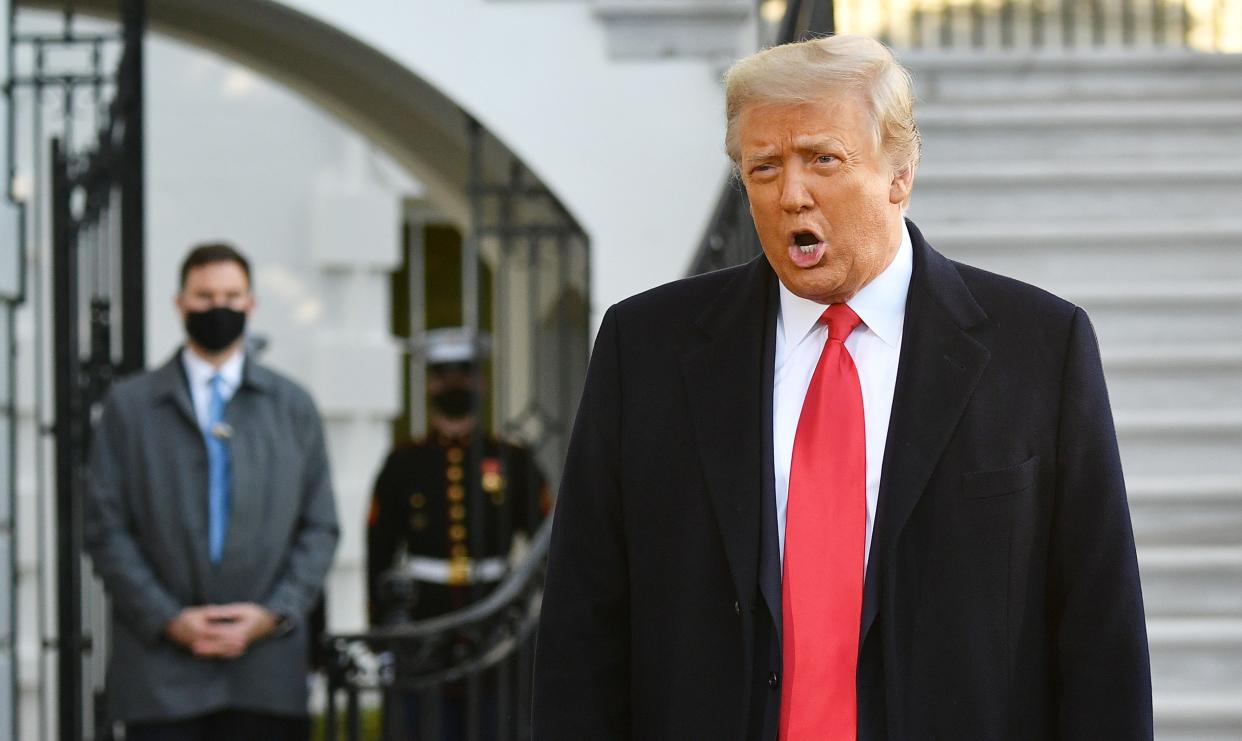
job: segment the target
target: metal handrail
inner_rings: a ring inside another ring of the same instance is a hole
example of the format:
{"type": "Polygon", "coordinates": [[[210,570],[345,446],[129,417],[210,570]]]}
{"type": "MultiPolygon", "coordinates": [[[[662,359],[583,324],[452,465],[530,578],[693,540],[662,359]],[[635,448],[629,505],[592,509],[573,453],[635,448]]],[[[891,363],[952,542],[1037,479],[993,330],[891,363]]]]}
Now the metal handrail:
{"type": "Polygon", "coordinates": [[[537,577],[541,578],[549,546],[553,518],[549,517],[540,527],[532,539],[529,551],[516,568],[484,599],[455,611],[414,622],[378,627],[366,632],[331,636],[331,642],[361,641],[374,645],[395,641],[426,638],[441,633],[458,631],[486,621],[528,593],[527,584],[537,577]]]}
{"type": "MultiPolygon", "coordinates": [[[[327,739],[336,739],[339,732],[337,694],[345,691],[345,731],[349,739],[360,739],[361,715],[359,694],[365,690],[381,690],[387,707],[385,721],[388,737],[393,737],[392,717],[404,715],[399,709],[416,693],[436,703],[436,689],[464,681],[473,697],[478,698],[483,672],[503,670],[507,662],[517,667],[516,681],[529,687],[529,676],[534,637],[540,614],[540,602],[553,518],[548,517],[536,532],[526,555],[519,564],[485,599],[453,612],[407,624],[379,627],[363,633],[336,635],[327,639],[328,702],[325,723],[327,739]]],[[[477,739],[479,718],[474,716],[475,733],[467,736],[477,739]]],[[[520,728],[516,737],[524,737],[520,728]]],[[[500,738],[511,737],[500,732],[500,738]]]]}

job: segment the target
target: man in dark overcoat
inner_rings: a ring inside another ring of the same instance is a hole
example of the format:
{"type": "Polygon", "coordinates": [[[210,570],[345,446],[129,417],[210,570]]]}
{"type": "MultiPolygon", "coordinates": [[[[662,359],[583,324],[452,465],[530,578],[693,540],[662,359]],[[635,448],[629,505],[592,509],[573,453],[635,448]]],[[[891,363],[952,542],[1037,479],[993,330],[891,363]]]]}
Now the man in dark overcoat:
{"type": "Polygon", "coordinates": [[[750,263],[662,286],[614,305],[602,318],[557,502],[536,658],[534,736],[538,741],[704,739],[715,741],[1048,741],[1055,739],[1139,741],[1153,737],[1150,674],[1140,581],[1118,450],[1095,334],[1083,310],[1042,290],[944,258],[904,215],[920,156],[910,78],[883,45],[865,37],[837,36],[772,48],[736,63],[726,78],[727,150],[737,167],[764,254],[750,263]]]}
{"type": "Polygon", "coordinates": [[[320,593],[339,535],[322,424],[310,395],[292,381],[259,364],[245,350],[245,325],[254,307],[249,262],[231,246],[216,243],[195,248],[184,261],[176,304],[186,329],[185,345],[161,368],[120,381],[110,391],[94,430],[88,475],[85,538],[92,562],[107,588],[111,613],[107,677],[108,711],[114,720],[125,722],[128,741],[224,739],[289,740],[307,738],[308,615],[320,593]]]}

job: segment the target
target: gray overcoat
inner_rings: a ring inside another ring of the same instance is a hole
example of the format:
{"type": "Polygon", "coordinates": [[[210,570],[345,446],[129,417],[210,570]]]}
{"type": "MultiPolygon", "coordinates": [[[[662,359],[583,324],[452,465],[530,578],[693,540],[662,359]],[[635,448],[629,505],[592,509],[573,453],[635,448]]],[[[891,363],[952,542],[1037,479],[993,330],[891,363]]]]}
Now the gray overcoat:
{"type": "Polygon", "coordinates": [[[162,368],[118,382],[109,393],[94,432],[87,481],[85,544],[110,596],[111,617],[107,687],[111,718],[123,721],[178,719],[233,708],[288,715],[307,713],[308,636],[306,618],[320,592],[339,535],[322,426],[310,396],[292,381],[247,360],[240,386],[226,408],[232,468],[231,511],[222,558],[215,565],[209,560],[207,534],[208,472],[206,448],[194,412],[179,353],[162,368]],[[253,601],[286,618],[275,635],[260,640],[238,659],[200,659],[163,636],[164,627],[185,606],[253,601]]]}

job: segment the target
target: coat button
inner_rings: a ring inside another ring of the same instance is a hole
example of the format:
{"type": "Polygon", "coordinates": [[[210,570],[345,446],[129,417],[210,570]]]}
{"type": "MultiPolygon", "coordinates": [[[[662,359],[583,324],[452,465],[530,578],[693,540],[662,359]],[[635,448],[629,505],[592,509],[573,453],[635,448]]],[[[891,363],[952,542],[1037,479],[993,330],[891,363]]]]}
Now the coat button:
{"type": "Polygon", "coordinates": [[[771,689],[776,689],[779,683],[778,675],[774,672],[770,672],[768,679],[768,684],[771,689]]]}
{"type": "Polygon", "coordinates": [[[736,615],[740,615],[740,605],[738,601],[733,602],[733,610],[736,615]]]}

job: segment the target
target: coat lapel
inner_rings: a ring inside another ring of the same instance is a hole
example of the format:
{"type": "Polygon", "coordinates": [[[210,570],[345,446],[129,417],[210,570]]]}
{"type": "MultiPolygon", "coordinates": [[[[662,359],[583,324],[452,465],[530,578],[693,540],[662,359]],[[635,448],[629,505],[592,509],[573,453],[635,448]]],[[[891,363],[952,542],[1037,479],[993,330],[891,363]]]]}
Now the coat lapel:
{"type": "Polygon", "coordinates": [[[966,331],[987,319],[952,264],[928,245],[920,232],[908,221],[914,252],[914,265],[906,308],[904,332],[884,460],[870,558],[865,579],[860,646],[877,615],[886,571],[896,544],[962,414],[989,359],[991,353],[966,331]]]}
{"type": "Polygon", "coordinates": [[[741,603],[748,609],[757,585],[763,484],[763,424],[770,426],[770,416],[764,420],[762,387],[767,308],[771,271],[762,255],[741,268],[695,322],[704,340],[687,351],[681,361],[701,467],[716,515],[731,572],[741,603]]]}
{"type": "Polygon", "coordinates": [[[168,450],[176,451],[177,460],[188,467],[187,479],[199,484],[175,493],[184,531],[193,541],[192,551],[195,561],[194,572],[201,575],[210,573],[207,538],[207,501],[208,481],[206,448],[191,398],[188,381],[179,350],[166,364],[156,371],[155,403],[172,405],[175,414],[186,424],[178,430],[168,430],[164,444],[168,450]]]}
{"type": "Polygon", "coordinates": [[[174,356],[155,372],[154,401],[171,403],[190,426],[197,431],[199,427],[190,395],[188,382],[181,358],[180,349],[174,356]]]}
{"type": "Polygon", "coordinates": [[[233,569],[250,561],[256,547],[261,543],[266,514],[266,497],[272,495],[264,485],[266,469],[271,463],[271,441],[279,433],[268,426],[261,410],[269,401],[268,395],[272,387],[271,372],[246,357],[241,384],[225,409],[225,420],[232,434],[228,441],[231,468],[230,511],[222,563],[233,577],[242,578],[244,574],[231,574],[233,569]]]}
{"type": "Polygon", "coordinates": [[[766,314],[761,388],[762,398],[760,424],[762,431],[762,459],[763,491],[761,505],[761,533],[759,569],[760,591],[767,605],[779,642],[782,632],[781,585],[782,575],[782,564],[776,511],[773,410],[776,331],[779,308],[777,278],[774,273],[769,280],[769,299],[766,314]]]}

